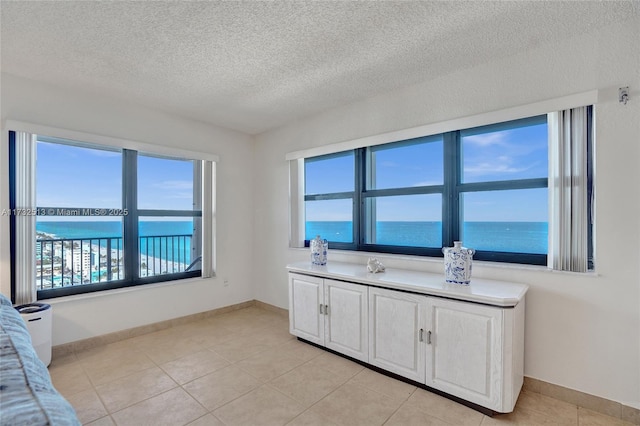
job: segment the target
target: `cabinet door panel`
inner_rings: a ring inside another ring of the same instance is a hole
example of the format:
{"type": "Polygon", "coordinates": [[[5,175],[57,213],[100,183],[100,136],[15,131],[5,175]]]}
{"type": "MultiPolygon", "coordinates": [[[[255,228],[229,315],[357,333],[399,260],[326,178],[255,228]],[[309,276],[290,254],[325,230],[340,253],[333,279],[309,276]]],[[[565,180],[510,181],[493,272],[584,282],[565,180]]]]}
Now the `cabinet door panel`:
{"type": "Polygon", "coordinates": [[[424,328],[423,324],[426,308],[426,298],[422,296],[370,287],[369,292],[370,326],[369,363],[393,372],[416,381],[425,382],[425,344],[419,340],[420,330],[424,328]]]}
{"type": "Polygon", "coordinates": [[[336,281],[325,279],[325,302],[328,306],[325,325],[325,344],[329,348],[363,361],[368,361],[368,312],[367,287],[361,285],[336,281]]]}
{"type": "Polygon", "coordinates": [[[324,315],[320,314],[320,305],[324,304],[323,291],[323,279],[294,274],[289,274],[289,296],[290,306],[289,313],[290,333],[315,343],[320,344],[324,344],[324,315]]]}
{"type": "Polygon", "coordinates": [[[489,408],[500,408],[502,357],[502,309],[486,306],[440,299],[429,298],[429,317],[431,321],[431,358],[427,364],[427,385],[489,408]]]}

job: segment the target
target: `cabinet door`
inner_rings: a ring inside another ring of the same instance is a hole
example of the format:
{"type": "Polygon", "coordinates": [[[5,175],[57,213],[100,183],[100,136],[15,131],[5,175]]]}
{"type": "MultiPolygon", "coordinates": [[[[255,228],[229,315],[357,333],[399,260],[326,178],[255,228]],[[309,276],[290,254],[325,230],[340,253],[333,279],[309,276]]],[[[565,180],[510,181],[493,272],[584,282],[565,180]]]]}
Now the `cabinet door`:
{"type": "Polygon", "coordinates": [[[433,298],[428,298],[428,310],[430,341],[428,345],[426,385],[492,409],[501,409],[502,389],[502,309],[483,305],[433,298]]]}
{"type": "Polygon", "coordinates": [[[367,286],[325,279],[325,304],[327,305],[325,314],[325,345],[329,348],[362,361],[368,361],[368,311],[367,286]]]}
{"type": "Polygon", "coordinates": [[[426,311],[426,297],[424,296],[371,287],[369,291],[369,363],[413,380],[424,383],[425,377],[425,343],[420,339],[424,333],[424,322],[426,311]]]}
{"type": "Polygon", "coordinates": [[[297,274],[289,273],[289,311],[290,333],[314,343],[320,344],[324,344],[324,316],[320,311],[320,305],[324,306],[323,279],[297,274]]]}

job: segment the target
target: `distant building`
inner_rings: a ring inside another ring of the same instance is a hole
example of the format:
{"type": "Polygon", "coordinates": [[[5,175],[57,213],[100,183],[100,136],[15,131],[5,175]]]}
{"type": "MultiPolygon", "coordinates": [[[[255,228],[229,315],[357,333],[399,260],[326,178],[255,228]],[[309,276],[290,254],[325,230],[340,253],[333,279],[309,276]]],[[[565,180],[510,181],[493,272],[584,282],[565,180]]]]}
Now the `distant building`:
{"type": "Polygon", "coordinates": [[[81,273],[87,277],[91,272],[92,266],[98,265],[97,253],[92,253],[90,249],[88,248],[81,250],[73,250],[65,251],[65,266],[70,269],[75,275],[81,273]]]}

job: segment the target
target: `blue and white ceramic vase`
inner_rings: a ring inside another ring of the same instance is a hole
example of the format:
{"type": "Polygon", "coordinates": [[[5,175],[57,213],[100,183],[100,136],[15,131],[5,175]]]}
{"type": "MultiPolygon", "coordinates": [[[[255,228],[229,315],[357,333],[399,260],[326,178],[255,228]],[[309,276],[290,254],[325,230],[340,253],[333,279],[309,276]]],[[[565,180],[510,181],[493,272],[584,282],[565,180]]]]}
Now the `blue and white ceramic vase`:
{"type": "Polygon", "coordinates": [[[472,258],[475,250],[462,247],[462,243],[459,241],[454,241],[454,247],[445,247],[441,249],[444,255],[444,270],[446,282],[465,285],[469,285],[472,271],[472,258]]]}
{"type": "Polygon", "coordinates": [[[321,239],[319,234],[316,238],[310,241],[311,254],[311,258],[312,264],[317,265],[326,265],[327,261],[328,243],[327,239],[321,239]]]}

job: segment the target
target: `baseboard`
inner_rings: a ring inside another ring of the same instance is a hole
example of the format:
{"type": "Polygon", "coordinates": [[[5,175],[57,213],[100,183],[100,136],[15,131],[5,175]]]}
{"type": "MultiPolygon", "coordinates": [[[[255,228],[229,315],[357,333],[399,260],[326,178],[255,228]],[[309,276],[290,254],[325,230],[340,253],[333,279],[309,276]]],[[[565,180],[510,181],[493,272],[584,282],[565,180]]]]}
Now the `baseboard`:
{"type": "Polygon", "coordinates": [[[287,309],[281,308],[261,301],[255,300],[255,306],[260,308],[280,315],[285,318],[288,318],[289,312],[287,309]]]}
{"type": "Polygon", "coordinates": [[[523,390],[538,393],[547,396],[613,417],[618,418],[630,423],[640,425],[640,410],[636,408],[624,405],[620,403],[575,390],[558,385],[553,384],[540,380],[525,376],[523,390]]]}
{"type": "MultiPolygon", "coordinates": [[[[288,310],[257,300],[253,300],[200,313],[111,333],[52,347],[52,359],[76,352],[161,330],[245,308],[253,306],[288,317],[288,310]]],[[[525,376],[523,390],[537,393],[566,402],[634,424],[640,425],[640,409],[568,388],[525,376]]]]}
{"type": "MultiPolygon", "coordinates": [[[[77,352],[108,344],[169,328],[204,319],[252,306],[256,306],[256,301],[252,300],[212,310],[186,316],[163,321],[141,326],[76,341],[64,344],[58,345],[52,347],[52,359],[54,359],[77,352]]],[[[273,309],[280,309],[274,306],[273,309]]],[[[263,305],[267,305],[261,302],[263,305]]]]}

